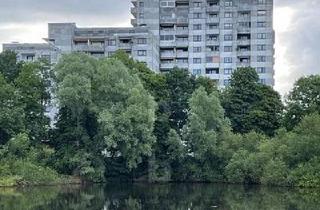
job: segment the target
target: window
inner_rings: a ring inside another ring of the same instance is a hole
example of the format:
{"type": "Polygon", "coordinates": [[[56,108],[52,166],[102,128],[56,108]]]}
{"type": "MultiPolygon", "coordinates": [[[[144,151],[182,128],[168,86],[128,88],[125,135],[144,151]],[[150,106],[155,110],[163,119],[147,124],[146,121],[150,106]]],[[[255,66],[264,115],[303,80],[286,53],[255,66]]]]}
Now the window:
{"type": "Polygon", "coordinates": [[[257,51],[266,51],[267,49],[266,50],[267,46],[265,45],[257,45],[257,51]]]}
{"type": "Polygon", "coordinates": [[[233,6],[233,1],[231,0],[227,0],[226,2],[225,0],[225,5],[226,7],[230,7],[233,6]]]}
{"type": "Polygon", "coordinates": [[[202,29],[202,25],[200,24],[194,24],[193,26],[193,30],[201,30],[202,29]]]}
{"type": "Polygon", "coordinates": [[[267,39],[267,34],[265,33],[258,33],[257,36],[258,39],[267,39]]]}
{"type": "Polygon", "coordinates": [[[233,17],[233,13],[231,12],[225,12],[224,17],[227,18],[232,18],[233,17]]]}
{"type": "Polygon", "coordinates": [[[224,86],[229,86],[231,81],[230,79],[225,79],[224,82],[224,86]]]}
{"type": "Polygon", "coordinates": [[[115,46],[116,44],[116,40],[108,40],[107,43],[108,46],[115,46]]]}
{"type": "Polygon", "coordinates": [[[256,71],[257,71],[258,74],[262,74],[266,73],[266,68],[264,67],[257,67],[256,71]]]}
{"type": "Polygon", "coordinates": [[[251,26],[251,22],[239,22],[239,26],[245,28],[250,28],[251,26]]]}
{"type": "Polygon", "coordinates": [[[232,63],[232,57],[225,57],[224,59],[224,63],[232,63]]]}
{"type": "Polygon", "coordinates": [[[258,5],[261,5],[266,4],[266,0],[258,0],[258,5]]]}
{"type": "Polygon", "coordinates": [[[233,28],[233,24],[231,23],[225,23],[224,25],[224,29],[232,29],[233,28]]]}
{"type": "Polygon", "coordinates": [[[201,75],[201,69],[193,69],[193,75],[201,75]]]}
{"type": "Polygon", "coordinates": [[[171,1],[164,1],[160,2],[160,7],[175,7],[175,2],[171,1]]]}
{"type": "Polygon", "coordinates": [[[219,68],[207,68],[206,70],[206,74],[219,74],[219,68]]]}
{"type": "Polygon", "coordinates": [[[199,2],[195,2],[193,3],[194,7],[201,7],[201,4],[203,3],[199,2]]]}
{"type": "Polygon", "coordinates": [[[201,42],[202,40],[202,39],[201,35],[194,35],[193,37],[193,41],[196,42],[201,42]]]}
{"type": "Polygon", "coordinates": [[[193,16],[195,19],[198,19],[202,17],[202,14],[200,13],[194,13],[193,16]]]}
{"type": "Polygon", "coordinates": [[[231,75],[233,73],[233,69],[231,68],[225,68],[224,70],[224,74],[227,75],[231,75]]]}
{"type": "Polygon", "coordinates": [[[144,17],[144,13],[139,13],[139,18],[143,19],[144,17]]]}
{"type": "Polygon", "coordinates": [[[144,2],[139,2],[139,7],[144,7],[144,2]]]}
{"type": "Polygon", "coordinates": [[[198,53],[202,51],[201,47],[193,47],[193,51],[194,53],[198,53]]]}
{"type": "Polygon", "coordinates": [[[140,44],[147,44],[147,39],[145,38],[138,38],[137,43],[140,44]]]}
{"type": "Polygon", "coordinates": [[[266,79],[261,79],[258,81],[262,84],[266,84],[266,79]]]}
{"type": "Polygon", "coordinates": [[[257,27],[259,28],[263,28],[267,27],[267,22],[257,22],[257,27]]]}
{"type": "Polygon", "coordinates": [[[179,62],[180,64],[183,63],[188,63],[188,59],[186,58],[184,58],[180,59],[180,58],[176,60],[178,64],[179,62]]]}
{"type": "Polygon", "coordinates": [[[201,62],[201,58],[193,58],[193,63],[196,64],[200,64],[201,62]]]}
{"type": "Polygon", "coordinates": [[[224,40],[227,41],[232,41],[233,39],[233,35],[231,34],[228,34],[224,35],[224,40]]]}
{"type": "Polygon", "coordinates": [[[138,50],[138,56],[146,56],[147,55],[147,51],[145,50],[138,50]]]}
{"type": "Polygon", "coordinates": [[[266,62],[267,58],[266,60],[266,56],[258,56],[257,58],[257,62],[266,62]]]}
{"type": "Polygon", "coordinates": [[[224,46],[224,52],[232,52],[233,49],[232,46],[224,46]]]}
{"type": "Polygon", "coordinates": [[[267,11],[265,10],[258,10],[257,13],[258,16],[265,16],[267,13],[267,11]]]}

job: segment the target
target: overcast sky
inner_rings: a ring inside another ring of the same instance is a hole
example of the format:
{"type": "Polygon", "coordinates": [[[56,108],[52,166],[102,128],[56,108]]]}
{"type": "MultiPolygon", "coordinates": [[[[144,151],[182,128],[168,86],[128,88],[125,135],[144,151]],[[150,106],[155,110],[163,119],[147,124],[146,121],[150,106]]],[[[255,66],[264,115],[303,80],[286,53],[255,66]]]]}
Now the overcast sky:
{"type": "MultiPolygon", "coordinates": [[[[131,5],[130,0],[0,0],[0,44],[13,41],[24,42],[41,42],[43,38],[47,36],[47,22],[76,22],[78,26],[130,26],[130,9],[131,5]]],[[[274,25],[276,32],[276,62],[275,69],[276,89],[283,94],[287,93],[296,79],[304,75],[320,73],[320,0],[275,0],[274,25]]]]}

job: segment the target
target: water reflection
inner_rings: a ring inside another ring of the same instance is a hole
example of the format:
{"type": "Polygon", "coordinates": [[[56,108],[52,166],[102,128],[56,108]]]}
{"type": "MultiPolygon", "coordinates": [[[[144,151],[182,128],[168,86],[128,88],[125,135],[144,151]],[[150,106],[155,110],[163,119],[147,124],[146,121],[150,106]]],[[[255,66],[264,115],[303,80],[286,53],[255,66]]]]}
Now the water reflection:
{"type": "Polygon", "coordinates": [[[82,187],[78,186],[43,187],[12,189],[0,189],[0,209],[3,210],[94,210],[140,210],[144,209],[157,210],[200,210],[211,209],[234,210],[244,209],[247,210],[280,210],[284,209],[289,210],[316,210],[320,209],[320,190],[312,189],[269,188],[254,186],[248,187],[244,186],[205,184],[166,184],[162,185],[130,184],[110,184],[103,186],[99,185],[82,187]]]}

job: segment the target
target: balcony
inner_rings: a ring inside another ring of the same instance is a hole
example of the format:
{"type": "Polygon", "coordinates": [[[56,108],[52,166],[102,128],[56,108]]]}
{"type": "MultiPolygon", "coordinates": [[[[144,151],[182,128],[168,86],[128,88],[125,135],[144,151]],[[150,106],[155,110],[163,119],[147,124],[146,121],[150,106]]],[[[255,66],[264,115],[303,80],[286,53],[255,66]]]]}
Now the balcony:
{"type": "Polygon", "coordinates": [[[137,26],[137,19],[131,19],[131,25],[135,27],[137,26]]]}
{"type": "Polygon", "coordinates": [[[174,47],[176,44],[177,43],[173,40],[169,41],[160,41],[160,47],[174,47]]]}
{"type": "Polygon", "coordinates": [[[239,33],[250,33],[251,32],[251,28],[249,27],[238,27],[237,29],[239,33]]]}
{"type": "Polygon", "coordinates": [[[181,69],[185,69],[189,68],[189,64],[187,63],[182,62],[178,62],[174,65],[181,69]]]}
{"type": "Polygon", "coordinates": [[[160,22],[160,24],[174,24],[178,21],[177,20],[176,18],[168,17],[161,17],[160,22]]]}
{"type": "Polygon", "coordinates": [[[206,30],[206,34],[219,34],[220,32],[220,31],[218,27],[216,28],[210,28],[212,29],[208,28],[206,30]]]}
{"type": "Polygon", "coordinates": [[[189,30],[187,29],[177,29],[176,31],[176,35],[188,35],[189,34],[189,30]]]}
{"type": "Polygon", "coordinates": [[[137,7],[133,7],[129,10],[131,10],[131,14],[135,17],[137,17],[138,9],[137,7]]]}
{"type": "Polygon", "coordinates": [[[174,58],[175,56],[175,52],[173,51],[163,51],[160,53],[162,59],[163,58],[174,58]]]}
{"type": "Polygon", "coordinates": [[[103,45],[95,45],[97,44],[91,45],[81,44],[77,44],[73,46],[73,50],[79,52],[104,52],[105,50],[105,46],[103,45]]]}
{"type": "Polygon", "coordinates": [[[160,64],[160,68],[167,69],[171,69],[175,67],[176,66],[175,62],[170,62],[172,63],[162,63],[160,64]]]}
{"type": "Polygon", "coordinates": [[[176,42],[176,46],[179,47],[188,47],[189,45],[189,41],[187,40],[177,40],[176,42]]]}
{"type": "Polygon", "coordinates": [[[207,8],[207,12],[219,12],[220,8],[220,6],[218,5],[210,5],[212,6],[209,5],[205,8],[207,8]]]}
{"type": "Polygon", "coordinates": [[[119,46],[119,48],[122,49],[131,49],[132,47],[132,43],[121,43],[120,41],[119,46]]]}
{"type": "Polygon", "coordinates": [[[220,74],[206,74],[206,76],[213,80],[219,80],[221,78],[220,74]]]}
{"type": "Polygon", "coordinates": [[[249,50],[238,50],[237,53],[238,56],[250,56],[251,55],[251,51],[249,50]]]}
{"type": "Polygon", "coordinates": [[[207,23],[219,23],[220,22],[220,18],[218,17],[207,17],[207,23]]]}
{"type": "Polygon", "coordinates": [[[189,19],[187,18],[182,17],[178,17],[176,20],[176,23],[179,24],[188,24],[189,23],[189,19]]]}
{"type": "Polygon", "coordinates": [[[251,41],[250,39],[238,39],[237,42],[238,45],[250,45],[251,41]]]}
{"type": "Polygon", "coordinates": [[[238,67],[242,68],[245,67],[250,67],[250,61],[240,62],[242,61],[237,61],[237,67],[240,68],[238,67]]]}
{"type": "Polygon", "coordinates": [[[177,51],[176,56],[176,57],[181,58],[187,58],[189,56],[189,52],[187,51],[177,51]]]}
{"type": "Polygon", "coordinates": [[[207,40],[206,43],[207,46],[213,46],[220,45],[219,39],[215,39],[217,40],[207,40]]]}

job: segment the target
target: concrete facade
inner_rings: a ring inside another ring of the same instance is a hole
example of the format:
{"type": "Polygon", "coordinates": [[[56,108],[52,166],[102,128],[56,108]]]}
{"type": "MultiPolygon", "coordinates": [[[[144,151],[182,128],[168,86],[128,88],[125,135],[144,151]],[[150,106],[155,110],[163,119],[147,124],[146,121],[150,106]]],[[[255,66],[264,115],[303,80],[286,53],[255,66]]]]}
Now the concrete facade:
{"type": "Polygon", "coordinates": [[[169,71],[175,66],[188,69],[192,74],[206,76],[216,80],[221,87],[228,85],[232,73],[236,68],[250,66],[256,69],[260,77],[260,82],[272,86],[274,85],[274,45],[273,14],[273,0],[132,0],[133,6],[131,11],[135,19],[131,21],[134,27],[141,26],[149,27],[152,32],[159,38],[160,54],[160,71],[165,72],[169,71]]]}
{"type": "Polygon", "coordinates": [[[256,69],[260,77],[260,82],[272,86],[274,85],[274,48],[273,11],[273,0],[133,0],[131,12],[134,17],[131,21],[133,28],[78,28],[75,23],[48,23],[48,33],[47,44],[4,44],[2,49],[16,51],[20,60],[28,61],[51,55],[50,60],[55,64],[61,54],[75,52],[84,52],[96,57],[111,56],[116,50],[123,49],[135,59],[145,63],[154,71],[167,72],[176,67],[188,69],[192,74],[206,76],[216,81],[221,88],[228,85],[232,72],[238,68],[251,66],[256,69]]]}
{"type": "Polygon", "coordinates": [[[41,59],[45,59],[49,61],[49,62],[53,64],[57,62],[58,61],[58,57],[60,54],[60,50],[53,46],[47,43],[41,43],[37,44],[37,43],[33,44],[27,43],[11,43],[9,44],[3,44],[3,49],[6,50],[13,51],[17,53],[17,60],[19,61],[30,62],[35,61],[41,59]]]}
{"type": "Polygon", "coordinates": [[[45,39],[48,43],[40,44],[30,44],[18,43],[4,44],[2,49],[7,50],[15,51],[19,61],[34,61],[45,56],[52,64],[56,63],[61,55],[73,52],[83,52],[98,58],[111,56],[113,54],[118,50],[123,50],[129,54],[134,59],[147,64],[147,66],[157,72],[159,71],[159,52],[158,39],[146,27],[124,28],[78,28],[75,23],[48,23],[48,38],[45,39]]]}

